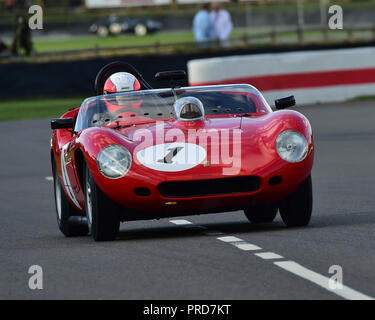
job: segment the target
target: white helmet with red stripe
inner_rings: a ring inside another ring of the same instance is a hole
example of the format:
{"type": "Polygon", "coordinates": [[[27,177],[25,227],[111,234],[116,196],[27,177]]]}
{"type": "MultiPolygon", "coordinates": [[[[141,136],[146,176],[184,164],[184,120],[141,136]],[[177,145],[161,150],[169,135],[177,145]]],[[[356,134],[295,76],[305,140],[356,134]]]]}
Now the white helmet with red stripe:
{"type": "Polygon", "coordinates": [[[106,81],[104,87],[104,94],[108,94],[122,92],[133,91],[137,91],[141,89],[140,83],[139,82],[137,78],[133,75],[129,73],[125,72],[119,72],[111,75],[106,81]]]}

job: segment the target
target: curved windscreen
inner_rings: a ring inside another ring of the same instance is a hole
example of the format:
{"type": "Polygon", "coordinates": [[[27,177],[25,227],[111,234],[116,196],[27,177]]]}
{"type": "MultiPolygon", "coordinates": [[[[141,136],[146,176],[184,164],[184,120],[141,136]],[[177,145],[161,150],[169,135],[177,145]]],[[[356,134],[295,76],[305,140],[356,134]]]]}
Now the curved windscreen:
{"type": "Polygon", "coordinates": [[[174,117],[174,104],[176,100],[185,97],[194,97],[200,100],[203,104],[205,116],[208,117],[228,115],[247,114],[263,114],[271,112],[271,109],[259,91],[255,88],[249,85],[223,85],[221,86],[187,87],[185,88],[149,90],[126,92],[89,98],[84,101],[80,108],[75,127],[75,132],[90,127],[106,126],[115,123],[119,125],[149,121],[169,119],[174,117]]]}

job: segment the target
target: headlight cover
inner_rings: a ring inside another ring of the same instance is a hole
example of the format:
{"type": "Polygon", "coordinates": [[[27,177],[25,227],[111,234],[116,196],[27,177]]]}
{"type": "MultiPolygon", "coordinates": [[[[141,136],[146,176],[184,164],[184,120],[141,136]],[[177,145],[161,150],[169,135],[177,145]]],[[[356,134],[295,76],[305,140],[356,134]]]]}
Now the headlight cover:
{"type": "Polygon", "coordinates": [[[122,177],[126,175],[130,169],[132,162],[132,157],[129,151],[125,148],[119,145],[114,144],[104,147],[99,153],[97,159],[97,165],[99,170],[102,174],[108,178],[113,179],[117,179],[122,177]]]}
{"type": "Polygon", "coordinates": [[[284,160],[288,162],[295,163],[304,160],[307,155],[308,151],[308,144],[306,139],[303,134],[297,131],[293,130],[286,130],[279,134],[276,140],[276,149],[280,157],[284,160]]]}

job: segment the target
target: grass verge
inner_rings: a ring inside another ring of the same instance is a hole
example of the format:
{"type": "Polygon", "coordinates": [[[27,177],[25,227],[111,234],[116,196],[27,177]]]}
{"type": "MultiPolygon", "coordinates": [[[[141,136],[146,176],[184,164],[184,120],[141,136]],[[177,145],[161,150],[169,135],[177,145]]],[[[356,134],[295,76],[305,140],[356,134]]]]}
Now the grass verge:
{"type": "MultiPolygon", "coordinates": [[[[38,53],[49,52],[60,52],[74,50],[81,50],[99,48],[103,49],[108,48],[128,48],[140,46],[155,46],[155,44],[171,44],[194,43],[194,37],[192,32],[163,32],[140,37],[133,35],[128,35],[112,36],[105,38],[100,38],[94,35],[83,36],[68,38],[50,40],[42,39],[35,39],[34,44],[34,48],[38,53]]],[[[254,43],[261,41],[272,44],[267,34],[271,30],[268,28],[255,28],[251,29],[239,28],[233,31],[230,38],[240,38],[246,33],[250,39],[255,36],[264,34],[265,38],[258,38],[251,40],[254,43]]],[[[291,42],[297,42],[297,31],[290,31],[278,36],[277,40],[283,41],[287,40],[291,42]]],[[[341,40],[347,37],[347,31],[335,30],[327,33],[331,40],[341,40]]],[[[305,41],[312,41],[318,38],[324,39],[321,31],[306,31],[304,34],[305,41]]],[[[356,38],[371,38],[371,34],[364,32],[356,32],[356,38]]]]}
{"type": "Polygon", "coordinates": [[[169,44],[189,42],[193,42],[194,38],[192,32],[178,32],[174,33],[161,33],[151,34],[143,37],[139,37],[134,35],[130,35],[110,36],[106,38],[100,38],[94,35],[84,36],[58,40],[34,40],[34,46],[36,51],[39,52],[64,51],[68,50],[87,49],[98,47],[102,48],[121,47],[126,47],[149,45],[157,43],[162,44],[169,44]]]}
{"type": "Polygon", "coordinates": [[[49,117],[59,117],[69,109],[73,107],[78,107],[82,103],[83,99],[82,97],[77,97],[73,98],[69,98],[47,99],[42,98],[38,99],[33,99],[14,101],[0,101],[0,121],[16,120],[27,119],[44,118],[49,117]]]}
{"type": "Polygon", "coordinates": [[[351,99],[350,101],[356,102],[357,101],[366,101],[375,100],[375,95],[369,95],[367,96],[361,96],[351,99]]]}

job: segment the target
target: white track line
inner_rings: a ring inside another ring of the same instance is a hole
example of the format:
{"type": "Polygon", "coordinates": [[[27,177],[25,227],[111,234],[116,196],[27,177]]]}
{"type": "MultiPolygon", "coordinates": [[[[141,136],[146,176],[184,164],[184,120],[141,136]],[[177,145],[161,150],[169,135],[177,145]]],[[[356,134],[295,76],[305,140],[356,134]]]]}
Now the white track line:
{"type": "Polygon", "coordinates": [[[51,176],[47,176],[46,175],[45,180],[49,181],[53,181],[53,177],[51,176]]]}
{"type": "Polygon", "coordinates": [[[224,242],[228,243],[237,242],[244,242],[243,240],[233,236],[225,236],[223,237],[218,237],[217,239],[224,242]]]}
{"type": "Polygon", "coordinates": [[[180,219],[176,220],[170,220],[170,222],[176,225],[192,225],[193,223],[189,221],[183,219],[180,219]]]}
{"type": "Polygon", "coordinates": [[[241,243],[234,243],[233,245],[239,249],[245,251],[253,251],[259,250],[263,249],[255,245],[244,242],[241,243]]]}
{"type": "Polygon", "coordinates": [[[196,229],[200,230],[204,230],[207,229],[206,227],[194,224],[192,222],[182,219],[178,219],[174,220],[170,220],[170,222],[176,225],[185,227],[186,228],[192,230],[196,230],[196,229]]]}
{"type": "Polygon", "coordinates": [[[246,251],[252,251],[259,250],[263,249],[255,245],[248,243],[241,239],[233,236],[225,236],[223,237],[217,237],[217,240],[223,241],[224,242],[229,243],[233,245],[239,249],[246,251]]]}
{"type": "MultiPolygon", "coordinates": [[[[275,261],[274,264],[286,271],[290,272],[323,288],[339,296],[349,300],[375,300],[375,299],[344,285],[342,289],[333,289],[329,287],[329,278],[306,268],[299,264],[293,261],[275,261]]],[[[234,236],[222,236],[215,239],[228,243],[243,251],[254,251],[261,250],[263,249],[253,244],[248,243],[241,239],[234,236]]],[[[254,255],[266,260],[284,259],[284,257],[272,252],[261,252],[259,253],[254,253],[254,255]]],[[[198,226],[187,220],[179,219],[181,220],[170,220],[171,223],[178,225],[183,225],[189,228],[193,226],[198,226]]],[[[203,232],[205,234],[210,236],[215,235],[223,235],[224,233],[213,230],[208,230],[203,232]]],[[[206,227],[202,227],[203,229],[207,229],[206,227]]]]}
{"type": "Polygon", "coordinates": [[[283,259],[284,257],[275,253],[271,252],[263,252],[261,253],[255,253],[255,255],[261,258],[266,260],[283,259]]]}
{"type": "Polygon", "coordinates": [[[336,294],[346,299],[351,300],[374,300],[372,297],[368,296],[348,287],[343,285],[343,289],[331,289],[329,286],[329,278],[325,277],[320,274],[310,270],[293,261],[278,261],[273,263],[285,270],[290,272],[296,275],[312,282],[323,288],[336,294]]]}

